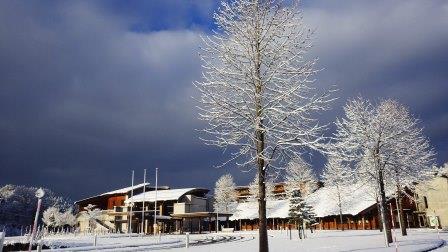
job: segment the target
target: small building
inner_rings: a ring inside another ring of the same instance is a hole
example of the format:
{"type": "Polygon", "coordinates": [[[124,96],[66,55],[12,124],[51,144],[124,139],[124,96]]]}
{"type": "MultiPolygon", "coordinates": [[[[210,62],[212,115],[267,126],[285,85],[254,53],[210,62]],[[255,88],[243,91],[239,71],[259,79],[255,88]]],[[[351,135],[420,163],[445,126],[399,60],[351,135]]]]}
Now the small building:
{"type": "Polygon", "coordinates": [[[421,227],[431,227],[435,228],[437,221],[439,222],[439,228],[448,229],[448,163],[446,163],[441,169],[434,177],[434,178],[427,183],[422,184],[417,186],[416,203],[417,210],[415,212],[418,216],[418,225],[421,227]]]}

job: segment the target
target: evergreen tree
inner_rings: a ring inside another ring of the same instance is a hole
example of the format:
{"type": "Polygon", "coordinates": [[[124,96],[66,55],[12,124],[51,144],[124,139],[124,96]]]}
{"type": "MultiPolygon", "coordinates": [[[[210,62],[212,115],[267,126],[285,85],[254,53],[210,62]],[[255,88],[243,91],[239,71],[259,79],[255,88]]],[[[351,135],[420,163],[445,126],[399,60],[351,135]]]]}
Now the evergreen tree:
{"type": "Polygon", "coordinates": [[[289,211],[289,215],[290,221],[296,221],[294,222],[301,221],[302,211],[304,209],[305,203],[301,195],[300,191],[296,189],[297,190],[293,190],[290,196],[289,201],[290,208],[289,211]]]}
{"type": "MultiPolygon", "coordinates": [[[[314,212],[312,207],[305,202],[300,191],[301,190],[296,189],[291,192],[289,199],[289,203],[290,207],[289,212],[290,223],[295,223],[300,231],[302,226],[304,227],[307,223],[311,224],[316,222],[314,212]]],[[[300,239],[302,236],[299,231],[300,239]]],[[[303,234],[304,236],[304,229],[303,234]]]]}

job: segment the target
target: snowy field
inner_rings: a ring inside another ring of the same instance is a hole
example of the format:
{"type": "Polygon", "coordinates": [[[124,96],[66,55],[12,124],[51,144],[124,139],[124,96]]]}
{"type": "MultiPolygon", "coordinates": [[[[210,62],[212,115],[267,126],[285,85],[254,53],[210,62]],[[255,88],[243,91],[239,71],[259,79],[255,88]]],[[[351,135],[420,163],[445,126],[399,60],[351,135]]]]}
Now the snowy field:
{"type": "MultiPolygon", "coordinates": [[[[245,232],[210,234],[198,234],[190,235],[191,246],[185,249],[185,235],[166,235],[159,237],[148,236],[108,235],[98,236],[96,248],[93,244],[94,237],[82,235],[75,236],[71,235],[49,237],[45,238],[44,243],[54,247],[62,246],[70,248],[52,250],[56,251],[148,251],[152,250],[161,251],[193,251],[197,252],[214,251],[256,251],[258,245],[257,232],[245,232]]],[[[270,251],[286,252],[291,251],[396,251],[393,244],[388,248],[384,247],[383,235],[378,231],[350,230],[352,231],[318,231],[312,234],[308,232],[306,240],[299,240],[297,232],[293,232],[291,241],[286,231],[269,231],[269,241],[270,251]]],[[[438,247],[437,252],[448,251],[448,232],[442,232],[439,240],[436,231],[425,229],[415,229],[409,231],[409,235],[405,237],[397,236],[398,251],[428,251],[438,247]]],[[[5,242],[9,243],[22,239],[19,237],[8,237],[5,242]]]]}

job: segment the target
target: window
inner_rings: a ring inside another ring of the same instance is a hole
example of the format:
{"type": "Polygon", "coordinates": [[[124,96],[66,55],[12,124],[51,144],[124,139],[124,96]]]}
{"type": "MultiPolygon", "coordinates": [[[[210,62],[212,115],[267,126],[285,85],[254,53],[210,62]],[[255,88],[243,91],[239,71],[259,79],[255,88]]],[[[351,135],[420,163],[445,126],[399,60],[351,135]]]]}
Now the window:
{"type": "Polygon", "coordinates": [[[425,208],[429,208],[428,207],[427,197],[425,196],[423,197],[424,201],[425,208]]]}

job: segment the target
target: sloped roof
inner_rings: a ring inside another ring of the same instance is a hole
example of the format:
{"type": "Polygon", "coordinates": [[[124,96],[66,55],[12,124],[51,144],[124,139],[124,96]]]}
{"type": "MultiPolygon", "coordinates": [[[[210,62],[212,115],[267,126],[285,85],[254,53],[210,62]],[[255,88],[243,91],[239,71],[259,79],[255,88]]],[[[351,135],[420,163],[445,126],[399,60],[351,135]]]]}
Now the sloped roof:
{"type": "MultiPolygon", "coordinates": [[[[104,196],[110,195],[121,194],[125,194],[131,191],[132,190],[136,190],[143,187],[144,186],[146,186],[147,189],[150,184],[151,183],[143,183],[139,184],[129,187],[122,188],[96,195],[86,198],[76,201],[74,202],[77,203],[84,201],[104,196]]],[[[163,186],[158,188],[169,188],[170,187],[163,186]]]]}
{"type": "Polygon", "coordinates": [[[105,195],[120,194],[124,194],[130,192],[131,190],[135,190],[139,188],[144,186],[148,186],[150,184],[148,183],[143,183],[132,186],[123,188],[115,190],[101,194],[99,195],[105,195]]]}
{"type": "MultiPolygon", "coordinates": [[[[344,190],[346,192],[342,197],[342,213],[345,215],[356,215],[375,204],[377,203],[374,198],[370,195],[367,187],[355,184],[350,186],[344,190]]],[[[322,217],[335,215],[339,215],[339,208],[337,204],[337,199],[334,195],[334,187],[322,187],[306,197],[305,200],[309,205],[313,207],[316,217],[322,217]]],[[[230,218],[230,220],[249,219],[258,219],[258,201],[252,201],[250,202],[241,202],[237,204],[235,212],[230,218]]],[[[267,218],[288,218],[289,214],[289,200],[285,199],[281,200],[269,200],[266,202],[267,208],[267,218]]]]}
{"type": "MultiPolygon", "coordinates": [[[[248,219],[252,220],[258,218],[258,201],[250,201],[246,202],[239,202],[234,213],[230,218],[230,220],[248,219]]],[[[289,209],[289,200],[269,200],[266,202],[267,214],[267,218],[287,218],[289,209]]]]}
{"type": "MultiPolygon", "coordinates": [[[[210,190],[202,188],[182,188],[180,189],[158,190],[157,193],[157,200],[160,201],[177,200],[184,195],[188,194],[201,193],[206,193],[210,190]]],[[[146,202],[151,202],[155,201],[156,197],[156,192],[154,191],[147,191],[149,192],[142,193],[134,196],[130,198],[125,201],[126,203],[133,202],[143,202],[143,198],[146,202]]]]}
{"type": "MultiPolygon", "coordinates": [[[[375,204],[376,204],[376,201],[369,192],[369,188],[367,186],[363,186],[355,184],[344,189],[341,196],[342,206],[342,213],[345,215],[356,215],[375,204]]],[[[322,217],[335,215],[339,215],[339,208],[337,204],[337,197],[334,193],[335,189],[334,187],[322,187],[310,195],[306,198],[306,202],[314,208],[314,211],[317,217],[322,217]]]]}

